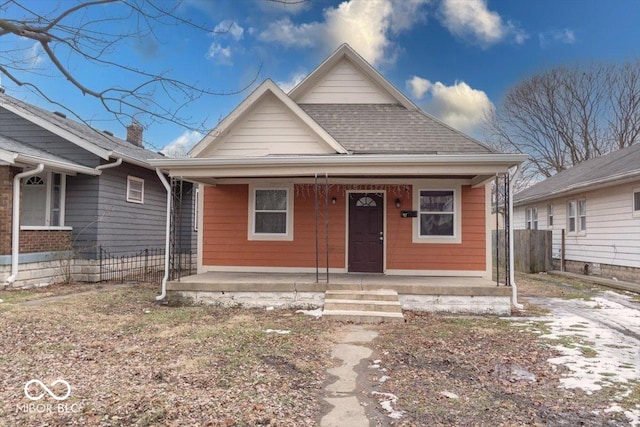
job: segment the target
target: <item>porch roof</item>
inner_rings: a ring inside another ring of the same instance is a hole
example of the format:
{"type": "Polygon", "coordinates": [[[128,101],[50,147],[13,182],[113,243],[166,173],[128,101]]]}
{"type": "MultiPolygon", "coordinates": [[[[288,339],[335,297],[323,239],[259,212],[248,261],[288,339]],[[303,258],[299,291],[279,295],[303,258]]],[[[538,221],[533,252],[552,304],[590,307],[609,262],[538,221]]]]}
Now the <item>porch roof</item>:
{"type": "Polygon", "coordinates": [[[510,167],[520,164],[526,159],[526,155],[510,154],[462,154],[453,155],[431,154],[403,154],[321,155],[274,156],[254,157],[223,157],[164,159],[150,160],[151,164],[166,171],[172,176],[205,183],[215,183],[215,179],[234,178],[283,178],[290,177],[337,176],[354,178],[378,176],[397,177],[437,177],[468,176],[474,184],[480,184],[493,177],[497,173],[506,173],[510,167]]]}

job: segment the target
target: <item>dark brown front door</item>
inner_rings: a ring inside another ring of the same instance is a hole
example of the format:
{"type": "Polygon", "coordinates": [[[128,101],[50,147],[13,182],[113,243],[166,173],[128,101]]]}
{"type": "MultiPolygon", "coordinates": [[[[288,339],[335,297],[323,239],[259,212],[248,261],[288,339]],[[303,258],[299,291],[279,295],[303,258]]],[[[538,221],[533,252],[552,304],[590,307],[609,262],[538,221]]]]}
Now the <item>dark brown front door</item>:
{"type": "Polygon", "coordinates": [[[383,225],[383,193],[349,193],[349,200],[349,272],[364,272],[379,273],[383,272],[383,250],[384,246],[383,225]]]}

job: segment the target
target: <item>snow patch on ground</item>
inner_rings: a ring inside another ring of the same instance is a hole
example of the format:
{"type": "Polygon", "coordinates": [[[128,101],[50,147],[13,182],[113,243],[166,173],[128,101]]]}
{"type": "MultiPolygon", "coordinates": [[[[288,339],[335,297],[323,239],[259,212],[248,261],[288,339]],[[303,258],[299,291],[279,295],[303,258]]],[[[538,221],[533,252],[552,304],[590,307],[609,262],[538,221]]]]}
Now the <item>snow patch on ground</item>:
{"type": "Polygon", "coordinates": [[[316,308],[318,309],[308,310],[297,310],[296,313],[298,313],[315,317],[315,318],[319,318],[322,317],[322,313],[323,309],[321,308],[316,308]]]}
{"type": "Polygon", "coordinates": [[[393,419],[400,419],[404,415],[402,411],[397,411],[393,409],[393,404],[397,403],[397,396],[391,393],[387,393],[383,392],[373,391],[372,395],[380,397],[379,401],[380,405],[384,410],[388,412],[388,416],[393,419]]]}
{"type": "Polygon", "coordinates": [[[280,335],[286,335],[290,334],[291,331],[289,330],[283,330],[271,329],[267,329],[263,331],[268,334],[274,333],[280,335]]]}

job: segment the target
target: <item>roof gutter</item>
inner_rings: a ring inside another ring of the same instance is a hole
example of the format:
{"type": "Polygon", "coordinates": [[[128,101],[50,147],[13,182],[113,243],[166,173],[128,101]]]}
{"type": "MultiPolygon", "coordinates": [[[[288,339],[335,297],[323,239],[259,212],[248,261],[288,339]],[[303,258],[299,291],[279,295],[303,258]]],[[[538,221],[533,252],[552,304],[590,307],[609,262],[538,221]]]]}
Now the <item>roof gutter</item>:
{"type": "Polygon", "coordinates": [[[105,164],[97,166],[95,169],[95,170],[100,171],[111,168],[116,167],[121,165],[123,160],[122,158],[118,158],[115,162],[105,164]]]}
{"type": "Polygon", "coordinates": [[[20,220],[20,182],[22,178],[26,178],[41,173],[44,169],[44,163],[39,163],[35,169],[20,173],[14,176],[13,183],[13,198],[12,202],[13,206],[12,217],[12,247],[11,258],[12,262],[11,267],[11,275],[6,279],[6,283],[10,285],[16,281],[19,269],[19,242],[20,220]]]}
{"type": "Polygon", "coordinates": [[[51,169],[67,172],[79,173],[83,174],[96,176],[101,174],[96,169],[77,165],[73,165],[63,162],[55,160],[45,159],[35,156],[18,153],[16,157],[16,161],[20,161],[31,164],[42,164],[51,169]]]}

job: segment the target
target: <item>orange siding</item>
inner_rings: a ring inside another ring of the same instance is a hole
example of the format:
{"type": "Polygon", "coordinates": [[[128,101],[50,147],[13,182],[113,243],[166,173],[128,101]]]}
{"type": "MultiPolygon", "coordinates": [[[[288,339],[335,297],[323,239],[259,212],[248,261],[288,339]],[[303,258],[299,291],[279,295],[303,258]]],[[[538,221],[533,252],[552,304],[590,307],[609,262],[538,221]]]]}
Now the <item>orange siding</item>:
{"type": "MultiPolygon", "coordinates": [[[[412,242],[412,222],[416,219],[401,218],[398,210],[392,202],[393,195],[387,205],[387,268],[405,270],[461,270],[484,271],[486,267],[486,235],[484,187],[473,189],[468,186],[463,186],[461,202],[462,206],[462,244],[428,244],[412,242]]],[[[408,209],[412,204],[410,191],[402,201],[403,209],[408,209]]]]}
{"type": "MultiPolygon", "coordinates": [[[[215,187],[206,187],[204,193],[203,252],[203,266],[315,267],[315,222],[313,185],[294,185],[294,241],[251,241],[247,240],[248,228],[248,185],[220,185],[215,187]]],[[[380,186],[375,189],[386,189],[387,205],[386,217],[387,225],[387,268],[413,270],[485,270],[485,225],[484,188],[472,189],[467,186],[462,186],[462,244],[412,244],[412,219],[400,217],[400,211],[393,203],[398,193],[397,186],[380,186]]],[[[330,226],[329,230],[330,268],[344,268],[345,254],[346,211],[345,186],[339,185],[331,188],[329,198],[336,197],[338,203],[329,205],[330,226]]],[[[324,206],[319,211],[319,232],[320,266],[324,267],[326,263],[324,231],[324,206]]],[[[401,191],[402,209],[411,209],[411,186],[408,192],[401,191]]]]}

